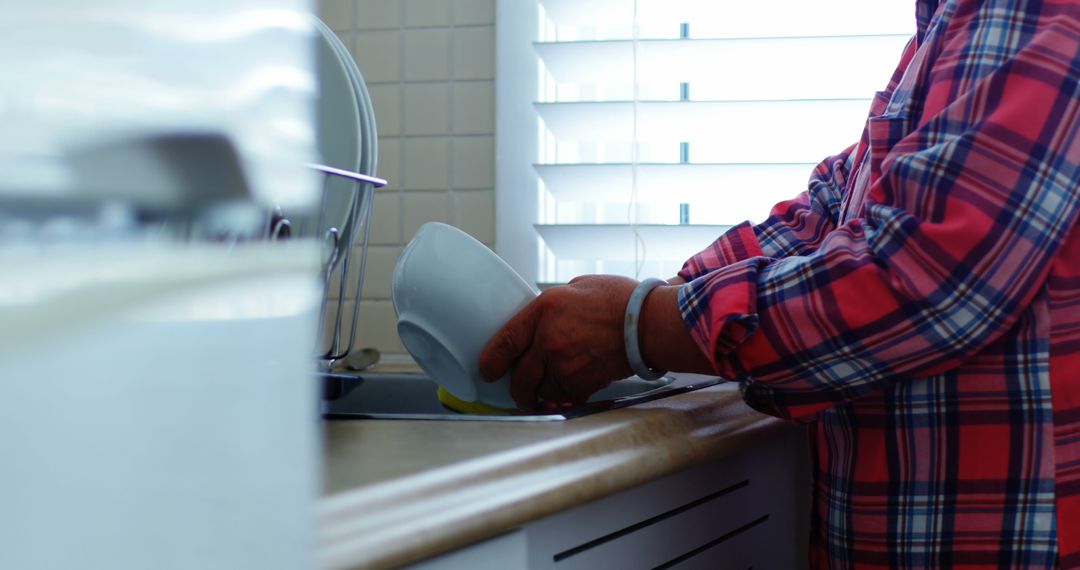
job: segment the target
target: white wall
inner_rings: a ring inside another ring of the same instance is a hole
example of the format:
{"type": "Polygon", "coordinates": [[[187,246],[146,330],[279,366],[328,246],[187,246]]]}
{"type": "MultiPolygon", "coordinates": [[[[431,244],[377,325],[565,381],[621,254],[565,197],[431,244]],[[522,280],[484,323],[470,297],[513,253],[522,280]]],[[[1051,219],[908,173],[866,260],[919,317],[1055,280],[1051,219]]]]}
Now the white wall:
{"type": "Polygon", "coordinates": [[[358,346],[373,346],[385,354],[405,352],[396,334],[396,321],[390,299],[390,277],[400,251],[423,222],[438,221],[454,224],[494,249],[495,241],[495,0],[319,0],[319,16],[336,31],[352,52],[372,95],[379,136],[378,174],[391,182],[377,194],[362,298],[358,346]]]}

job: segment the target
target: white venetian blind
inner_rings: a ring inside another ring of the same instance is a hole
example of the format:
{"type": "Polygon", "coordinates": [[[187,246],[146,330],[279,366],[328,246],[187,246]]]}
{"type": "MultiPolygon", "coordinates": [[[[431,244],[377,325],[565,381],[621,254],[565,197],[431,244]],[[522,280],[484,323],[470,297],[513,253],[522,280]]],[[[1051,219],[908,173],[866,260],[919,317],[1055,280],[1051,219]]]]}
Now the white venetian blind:
{"type": "Polygon", "coordinates": [[[538,281],[562,283],[583,272],[667,276],[729,226],[748,219],[760,222],[776,202],[793,197],[805,188],[813,164],[857,141],[874,91],[883,89],[914,27],[914,0],[754,0],[538,0],[539,22],[534,50],[539,63],[538,91],[532,105],[537,117],[538,155],[533,166],[537,178],[539,260],[538,281]]]}

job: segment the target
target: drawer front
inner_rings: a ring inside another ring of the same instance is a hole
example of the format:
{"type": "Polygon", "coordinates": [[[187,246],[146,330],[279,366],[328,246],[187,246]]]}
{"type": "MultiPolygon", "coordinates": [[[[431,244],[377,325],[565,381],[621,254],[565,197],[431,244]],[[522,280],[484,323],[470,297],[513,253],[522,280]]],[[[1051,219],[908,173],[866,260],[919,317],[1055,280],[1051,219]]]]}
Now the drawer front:
{"type": "Polygon", "coordinates": [[[787,568],[787,564],[775,565],[768,553],[777,548],[767,520],[759,523],[754,521],[732,533],[722,537],[657,568],[657,570],[746,570],[752,568],[787,568]]]}
{"type": "Polygon", "coordinates": [[[805,566],[809,480],[805,441],[801,432],[791,431],[738,453],[588,504],[527,526],[530,569],[589,570],[616,568],[623,570],[643,570],[674,568],[744,569],[749,568],[801,568],[805,566]]]}
{"type": "Polygon", "coordinates": [[[742,529],[766,522],[768,518],[766,506],[760,504],[759,494],[755,493],[750,481],[744,480],[736,484],[664,513],[554,555],[555,568],[562,570],[594,570],[613,563],[619,568],[657,568],[678,559],[683,555],[718,541],[737,536],[742,529]]]}

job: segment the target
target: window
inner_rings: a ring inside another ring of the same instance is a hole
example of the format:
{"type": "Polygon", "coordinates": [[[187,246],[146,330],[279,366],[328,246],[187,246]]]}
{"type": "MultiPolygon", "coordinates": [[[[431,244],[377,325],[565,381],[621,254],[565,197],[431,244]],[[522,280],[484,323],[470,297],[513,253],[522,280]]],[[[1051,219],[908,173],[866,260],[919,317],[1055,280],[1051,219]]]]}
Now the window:
{"type": "Polygon", "coordinates": [[[610,273],[640,277],[673,275],[688,256],[701,249],[731,224],[764,218],[772,205],[803,190],[813,165],[858,140],[873,92],[883,88],[915,26],[912,0],[772,0],[752,2],[721,0],[504,0],[499,3],[497,85],[497,248],[530,282],[564,282],[582,273],[610,273]]]}

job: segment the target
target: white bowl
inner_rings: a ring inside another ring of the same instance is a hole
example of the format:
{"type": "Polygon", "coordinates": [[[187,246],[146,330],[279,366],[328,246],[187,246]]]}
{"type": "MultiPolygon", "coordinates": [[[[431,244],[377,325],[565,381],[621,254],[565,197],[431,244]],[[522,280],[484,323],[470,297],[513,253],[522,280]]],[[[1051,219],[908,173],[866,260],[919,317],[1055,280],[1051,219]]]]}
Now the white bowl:
{"type": "Polygon", "coordinates": [[[398,318],[398,333],[405,347],[425,372],[446,390],[462,400],[507,408],[515,407],[509,388],[509,374],[493,383],[482,382],[479,375],[479,358],[486,344],[509,319],[537,296],[538,292],[524,281],[512,268],[487,247],[464,232],[446,224],[431,222],[422,226],[400,256],[392,279],[392,299],[398,318]]]}

